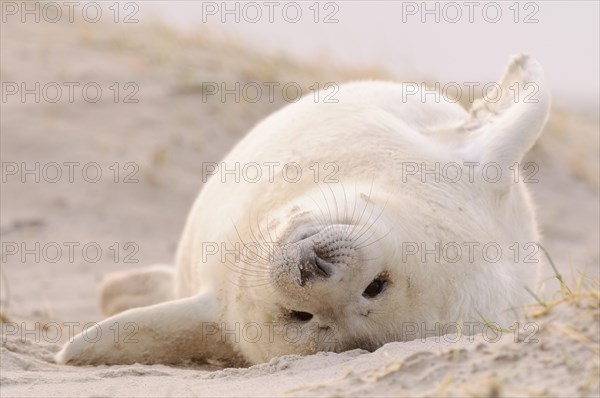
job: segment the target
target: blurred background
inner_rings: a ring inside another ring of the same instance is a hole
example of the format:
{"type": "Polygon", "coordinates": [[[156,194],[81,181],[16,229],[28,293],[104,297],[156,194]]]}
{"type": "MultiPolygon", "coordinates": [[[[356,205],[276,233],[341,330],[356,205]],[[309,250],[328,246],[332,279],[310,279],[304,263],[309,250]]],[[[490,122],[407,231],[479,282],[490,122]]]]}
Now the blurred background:
{"type": "MultiPolygon", "coordinates": [[[[156,263],[171,263],[188,211],[202,185],[201,162],[216,162],[260,119],[291,101],[277,88],[271,99],[263,83],[297,84],[306,96],[329,82],[338,84],[355,79],[386,79],[435,85],[495,82],[501,75],[511,54],[527,52],[540,61],[547,73],[554,100],[550,123],[527,159],[539,163],[538,183],[530,185],[538,208],[544,245],[567,279],[583,273],[598,278],[599,245],[599,126],[598,122],[599,48],[598,3],[566,1],[477,3],[471,7],[464,3],[360,1],[338,2],[195,2],[189,1],[73,2],[72,9],[62,3],[2,1],[0,68],[2,91],[0,130],[2,173],[0,203],[2,252],[2,317],[13,320],[98,321],[96,289],[103,275],[116,270],[156,263]],[[230,88],[251,83],[265,88],[258,101],[210,94],[207,82],[230,88]]],[[[460,102],[468,107],[466,96],[460,102]]]]}
{"type": "Polygon", "coordinates": [[[547,73],[558,105],[597,112],[598,106],[600,32],[598,24],[599,4],[592,1],[492,2],[443,2],[375,1],[321,2],[317,8],[312,3],[286,9],[284,3],[271,7],[247,7],[240,3],[237,13],[235,3],[176,2],[147,2],[142,9],[147,15],[186,32],[209,28],[236,39],[247,39],[248,46],[258,42],[270,53],[285,54],[301,60],[329,59],[356,66],[380,65],[398,76],[428,77],[441,82],[494,82],[502,71],[508,54],[529,53],[541,62],[547,73]],[[296,17],[296,10],[301,10],[301,17],[296,17]]]}

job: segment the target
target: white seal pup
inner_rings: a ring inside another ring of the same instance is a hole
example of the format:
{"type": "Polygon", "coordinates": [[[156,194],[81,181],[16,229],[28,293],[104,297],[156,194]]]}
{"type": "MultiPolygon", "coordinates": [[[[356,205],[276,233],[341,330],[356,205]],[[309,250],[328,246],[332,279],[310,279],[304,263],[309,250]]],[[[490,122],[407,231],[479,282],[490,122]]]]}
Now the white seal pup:
{"type": "Polygon", "coordinates": [[[320,94],[321,101],[311,95],[287,106],[263,120],[215,167],[206,168],[213,175],[202,189],[187,220],[173,268],[158,267],[129,271],[110,276],[103,285],[102,307],[110,316],[91,331],[78,335],[56,355],[58,364],[178,363],[187,360],[218,360],[234,365],[257,364],[285,354],[300,354],[361,348],[372,350],[386,343],[451,332],[474,332],[482,318],[504,326],[515,320],[527,296],[524,285],[534,286],[532,275],[539,237],[532,205],[518,164],[536,141],[549,115],[550,98],[540,65],[525,54],[513,57],[504,75],[487,100],[477,100],[469,113],[454,101],[429,94],[425,96],[405,84],[372,81],[349,83],[320,94]]]}

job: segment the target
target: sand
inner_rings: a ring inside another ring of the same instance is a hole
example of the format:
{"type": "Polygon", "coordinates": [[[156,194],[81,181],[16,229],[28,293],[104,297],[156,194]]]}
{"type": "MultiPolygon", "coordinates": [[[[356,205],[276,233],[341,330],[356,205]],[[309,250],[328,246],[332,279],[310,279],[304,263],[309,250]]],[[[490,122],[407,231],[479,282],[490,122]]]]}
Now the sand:
{"type": "Polygon", "coordinates": [[[2,294],[2,337],[0,369],[1,396],[285,396],[599,396],[599,304],[598,115],[582,114],[573,109],[555,109],[543,137],[527,157],[540,165],[539,183],[530,185],[538,206],[543,242],[573,293],[561,289],[552,269],[544,270],[545,284],[538,293],[546,306],[532,298],[530,322],[534,322],[536,343],[521,341],[531,329],[525,330],[515,339],[515,331],[505,331],[497,343],[479,334],[471,342],[465,335],[388,344],[373,353],[357,350],[338,354],[322,353],[307,357],[288,356],[245,369],[223,369],[213,365],[68,367],[55,365],[52,358],[68,335],[54,341],[52,325],[75,322],[74,330],[101,319],[95,291],[102,276],[116,270],[157,263],[170,263],[188,211],[201,185],[201,162],[217,161],[258,120],[286,103],[280,96],[252,104],[203,100],[201,82],[295,81],[305,88],[315,83],[391,76],[379,68],[355,69],[341,65],[309,63],[257,52],[242,44],[213,36],[210,31],[188,37],[160,26],[109,27],[86,24],[2,24],[1,81],[29,84],[55,82],[97,83],[102,89],[102,99],[94,103],[86,101],[78,89],[71,103],[65,90],[57,103],[12,97],[1,104],[1,154],[3,167],[40,164],[40,182],[32,175],[7,175],[1,186],[2,294]],[[49,247],[37,260],[34,255],[7,254],[7,250],[36,247],[49,247]],[[85,167],[103,170],[98,182],[87,182],[80,172],[85,167]],[[43,167],[52,161],[62,166],[63,177],[53,184],[53,170],[43,167]],[[137,88],[136,103],[124,103],[125,95],[137,88]],[[65,162],[77,162],[71,183],[65,162]],[[114,102],[114,81],[121,87],[119,102],[114,102]],[[56,247],[61,248],[61,257],[54,262],[56,247]],[[34,331],[22,337],[23,328],[34,331]],[[75,248],[70,259],[68,247],[75,248]]]}

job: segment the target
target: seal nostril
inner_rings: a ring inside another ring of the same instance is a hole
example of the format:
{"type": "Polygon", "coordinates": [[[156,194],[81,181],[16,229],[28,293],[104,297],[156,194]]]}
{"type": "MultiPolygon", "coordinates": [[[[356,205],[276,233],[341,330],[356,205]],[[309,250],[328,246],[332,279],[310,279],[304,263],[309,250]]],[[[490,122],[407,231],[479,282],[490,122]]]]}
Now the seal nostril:
{"type": "Polygon", "coordinates": [[[307,250],[311,252],[306,259],[298,264],[300,271],[300,285],[304,286],[307,281],[316,277],[327,278],[333,273],[333,269],[335,265],[319,257],[313,252],[311,248],[307,250]]]}
{"type": "Polygon", "coordinates": [[[307,312],[299,311],[291,311],[290,316],[294,319],[301,322],[306,322],[312,319],[313,318],[313,314],[307,312]]]}
{"type": "Polygon", "coordinates": [[[316,257],[315,259],[316,269],[317,267],[316,272],[322,276],[326,277],[330,276],[329,275],[328,269],[329,270],[331,266],[331,264],[324,260],[319,257],[316,257]]]}

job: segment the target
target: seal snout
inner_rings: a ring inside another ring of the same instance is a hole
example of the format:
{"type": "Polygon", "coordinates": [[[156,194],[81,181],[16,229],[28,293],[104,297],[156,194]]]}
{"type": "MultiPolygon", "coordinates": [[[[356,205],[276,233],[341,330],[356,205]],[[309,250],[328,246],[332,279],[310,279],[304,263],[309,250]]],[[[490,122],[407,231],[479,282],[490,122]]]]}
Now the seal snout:
{"type": "Polygon", "coordinates": [[[299,240],[288,243],[280,258],[276,259],[276,266],[278,279],[286,279],[300,286],[305,286],[309,282],[326,281],[336,274],[340,277],[343,270],[353,262],[355,255],[354,243],[348,235],[349,227],[344,225],[332,225],[309,234],[305,233],[299,236],[299,240]]]}

